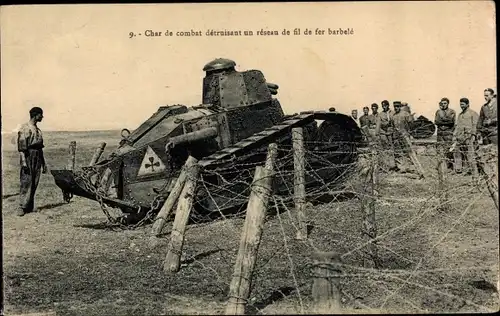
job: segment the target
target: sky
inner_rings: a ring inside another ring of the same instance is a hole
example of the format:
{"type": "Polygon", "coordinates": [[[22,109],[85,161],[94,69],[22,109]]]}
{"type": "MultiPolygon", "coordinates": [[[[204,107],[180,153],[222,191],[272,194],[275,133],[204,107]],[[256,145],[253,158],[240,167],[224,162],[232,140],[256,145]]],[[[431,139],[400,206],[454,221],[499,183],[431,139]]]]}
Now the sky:
{"type": "Polygon", "coordinates": [[[442,97],[449,97],[452,107],[458,111],[460,97],[468,97],[474,110],[478,111],[484,102],[483,92],[486,87],[496,89],[496,34],[495,5],[493,1],[425,2],[390,2],[198,4],[169,4],[121,5],[105,4],[28,6],[2,6],[0,10],[1,62],[1,98],[2,132],[10,132],[29,119],[28,111],[34,105],[44,108],[44,121],[39,125],[42,130],[76,131],[80,130],[135,129],[162,105],[182,104],[192,106],[201,104],[203,66],[215,58],[223,57],[235,60],[237,70],[260,69],[268,81],[279,84],[278,98],[287,114],[305,110],[325,110],[334,105],[339,112],[349,113],[354,108],[361,112],[363,107],[375,102],[399,100],[408,102],[415,113],[432,119],[442,97]],[[255,36],[227,37],[205,36],[205,31],[210,30],[253,30],[255,36]],[[146,29],[157,32],[202,31],[203,37],[164,36],[144,37],[146,29]],[[292,35],[295,28],[301,28],[301,36],[256,36],[257,30],[290,30],[292,35]],[[353,35],[327,35],[329,29],[352,28],[353,35]],[[326,35],[314,35],[316,29],[325,30],[326,35]],[[305,28],[313,31],[313,35],[303,35],[305,28]],[[143,35],[129,38],[129,32],[143,35]]]}

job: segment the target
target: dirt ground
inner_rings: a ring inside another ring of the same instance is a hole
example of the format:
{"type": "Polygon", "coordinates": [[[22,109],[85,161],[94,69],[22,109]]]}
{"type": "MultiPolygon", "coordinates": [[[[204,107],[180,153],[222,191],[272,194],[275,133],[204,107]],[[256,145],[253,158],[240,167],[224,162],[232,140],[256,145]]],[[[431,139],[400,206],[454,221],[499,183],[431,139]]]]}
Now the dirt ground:
{"type": "MultiPolygon", "coordinates": [[[[470,185],[470,176],[448,175],[450,206],[448,211],[437,210],[436,177],[433,168],[435,157],[431,150],[420,149],[419,157],[431,176],[423,180],[400,174],[382,174],[377,203],[378,251],[381,266],[377,269],[371,268],[361,231],[363,218],[358,197],[308,208],[308,216],[313,225],[308,242],[295,241],[296,216],[294,210],[268,216],[260,245],[247,313],[251,314],[304,313],[310,311],[312,279],[310,273],[311,256],[314,250],[335,251],[343,254],[342,300],[345,313],[394,313],[493,312],[499,309],[498,279],[499,271],[499,228],[498,213],[482,182],[479,188],[470,185]]],[[[9,135],[4,135],[2,163],[3,271],[5,314],[110,315],[223,314],[244,218],[238,218],[188,225],[180,272],[167,276],[162,270],[171,223],[159,247],[153,250],[148,247],[150,225],[134,230],[111,230],[105,224],[106,218],[97,202],[75,197],[68,204],[63,202],[61,193],[50,174],[42,176],[36,199],[37,212],[20,217],[15,215],[18,199],[18,155],[9,135]]],[[[118,144],[120,132],[67,133],[45,133],[47,161],[50,169],[61,169],[66,165],[69,140],[77,140],[77,167],[88,163],[95,147],[102,141],[109,143],[105,155],[118,144]]]]}

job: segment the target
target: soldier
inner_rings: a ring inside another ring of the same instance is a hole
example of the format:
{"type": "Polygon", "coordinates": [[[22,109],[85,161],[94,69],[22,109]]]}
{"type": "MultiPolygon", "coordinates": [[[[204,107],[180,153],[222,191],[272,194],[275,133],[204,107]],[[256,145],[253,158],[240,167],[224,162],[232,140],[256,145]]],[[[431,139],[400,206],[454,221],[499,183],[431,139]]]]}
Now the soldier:
{"type": "Polygon", "coordinates": [[[497,125],[497,103],[496,96],[493,89],[489,88],[484,90],[484,97],[486,102],[481,108],[477,125],[477,130],[480,132],[483,139],[483,144],[487,145],[492,143],[498,146],[497,125]]]}
{"type": "Polygon", "coordinates": [[[363,106],[363,115],[359,118],[360,126],[361,130],[363,134],[363,140],[364,142],[368,142],[370,141],[370,137],[368,128],[370,124],[371,116],[369,113],[369,109],[366,105],[364,108],[363,106]]]}
{"type": "Polygon", "coordinates": [[[401,102],[401,111],[404,111],[409,113],[410,115],[411,113],[410,107],[409,107],[407,102],[401,102]]]}
{"type": "Polygon", "coordinates": [[[383,157],[382,162],[387,165],[389,170],[397,170],[394,155],[394,151],[392,135],[394,130],[393,120],[392,117],[392,113],[389,108],[389,102],[385,100],[381,102],[383,111],[376,114],[376,127],[375,134],[378,140],[380,151],[381,149],[381,157],[383,157]]]}
{"type": "Polygon", "coordinates": [[[483,145],[478,152],[478,171],[487,178],[487,185],[490,193],[496,202],[497,209],[498,207],[498,145],[497,122],[497,103],[496,96],[493,89],[489,88],[484,90],[484,95],[486,102],[481,108],[477,126],[477,131],[480,132],[483,140],[483,145]]]}
{"type": "Polygon", "coordinates": [[[394,101],[394,113],[393,117],[394,127],[394,132],[393,137],[395,145],[395,156],[399,158],[402,171],[406,171],[405,164],[406,156],[408,156],[414,165],[421,178],[425,177],[423,169],[412,147],[412,144],[410,138],[410,130],[412,119],[411,114],[406,111],[402,111],[401,108],[402,105],[400,101],[394,101]]]}
{"type": "Polygon", "coordinates": [[[351,113],[351,117],[353,118],[356,123],[358,123],[357,118],[358,120],[358,113],[356,109],[353,109],[351,113]]]}
{"type": "Polygon", "coordinates": [[[462,173],[462,158],[466,158],[469,166],[467,174],[471,174],[472,173],[475,178],[477,175],[477,166],[475,158],[475,151],[477,144],[477,124],[479,116],[476,112],[470,109],[469,104],[469,100],[466,98],[460,98],[460,106],[462,110],[456,121],[453,137],[453,145],[450,151],[455,149],[455,160],[457,173],[462,173]]]}
{"type": "Polygon", "coordinates": [[[373,103],[371,106],[372,112],[372,116],[375,117],[378,115],[378,105],[377,103],[373,103]]]}
{"type": "Polygon", "coordinates": [[[368,126],[369,114],[369,109],[366,105],[364,108],[363,106],[363,114],[359,119],[361,129],[362,128],[366,126],[368,126]]]}
{"type": "Polygon", "coordinates": [[[388,115],[392,117],[393,113],[393,112],[390,108],[390,104],[388,100],[383,100],[381,103],[383,111],[384,112],[388,114],[388,115]]]}
{"type": "Polygon", "coordinates": [[[26,214],[34,211],[34,200],[35,192],[39,183],[40,173],[47,173],[47,169],[43,153],[43,147],[44,149],[42,134],[36,123],[43,121],[43,110],[39,107],[34,107],[29,111],[30,117],[29,122],[22,125],[18,133],[17,146],[20,153],[20,162],[21,166],[20,175],[20,206],[18,210],[18,216],[22,216],[26,214]]]}
{"type": "Polygon", "coordinates": [[[439,157],[439,159],[446,159],[448,169],[454,169],[453,157],[453,153],[450,153],[449,150],[453,142],[453,133],[455,125],[456,113],[454,110],[449,108],[449,99],[445,97],[440,100],[439,104],[439,108],[435,114],[435,124],[437,127],[437,141],[436,146],[439,157]]]}
{"type": "Polygon", "coordinates": [[[367,128],[368,126],[368,136],[370,140],[370,141],[374,142],[377,140],[376,133],[376,118],[378,114],[378,104],[374,103],[371,106],[372,112],[373,113],[368,116],[367,128]]]}

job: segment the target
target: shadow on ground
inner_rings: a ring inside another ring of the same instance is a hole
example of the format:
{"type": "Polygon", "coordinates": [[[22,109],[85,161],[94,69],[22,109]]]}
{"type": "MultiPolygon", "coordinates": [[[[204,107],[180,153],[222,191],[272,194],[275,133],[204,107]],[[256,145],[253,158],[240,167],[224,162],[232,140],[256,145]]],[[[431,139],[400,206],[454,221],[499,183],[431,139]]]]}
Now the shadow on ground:
{"type": "Polygon", "coordinates": [[[271,293],[270,295],[262,300],[252,304],[247,307],[246,313],[253,315],[259,314],[263,309],[272,304],[276,302],[280,301],[289,296],[293,294],[297,290],[293,287],[289,286],[285,286],[279,288],[271,293]]]}
{"type": "Polygon", "coordinates": [[[59,202],[57,203],[52,203],[48,204],[38,207],[38,209],[39,211],[53,209],[64,205],[68,203],[63,202],[59,202]]]}

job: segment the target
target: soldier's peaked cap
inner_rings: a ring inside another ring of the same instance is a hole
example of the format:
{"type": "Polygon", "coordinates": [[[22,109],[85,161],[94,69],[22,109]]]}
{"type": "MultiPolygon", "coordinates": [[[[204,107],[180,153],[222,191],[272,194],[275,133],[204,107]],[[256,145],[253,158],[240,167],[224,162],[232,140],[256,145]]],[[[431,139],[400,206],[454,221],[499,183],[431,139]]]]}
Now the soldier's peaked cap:
{"type": "Polygon", "coordinates": [[[393,101],[393,105],[397,105],[401,106],[401,101],[393,101]]]}

